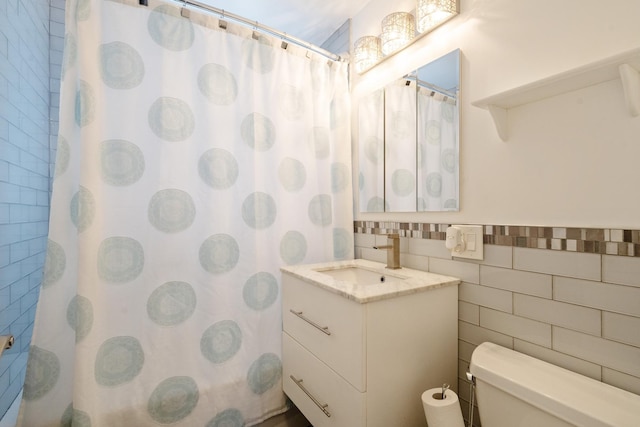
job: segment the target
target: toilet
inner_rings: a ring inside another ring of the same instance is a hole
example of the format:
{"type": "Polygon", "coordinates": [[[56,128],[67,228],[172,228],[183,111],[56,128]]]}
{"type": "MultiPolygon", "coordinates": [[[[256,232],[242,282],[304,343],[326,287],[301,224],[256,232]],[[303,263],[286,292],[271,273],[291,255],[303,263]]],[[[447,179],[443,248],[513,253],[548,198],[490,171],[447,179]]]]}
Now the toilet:
{"type": "Polygon", "coordinates": [[[476,385],[475,391],[482,427],[566,427],[570,426],[591,427],[640,427],[640,396],[617,388],[492,343],[485,342],[476,348],[471,356],[470,373],[476,385]]]}

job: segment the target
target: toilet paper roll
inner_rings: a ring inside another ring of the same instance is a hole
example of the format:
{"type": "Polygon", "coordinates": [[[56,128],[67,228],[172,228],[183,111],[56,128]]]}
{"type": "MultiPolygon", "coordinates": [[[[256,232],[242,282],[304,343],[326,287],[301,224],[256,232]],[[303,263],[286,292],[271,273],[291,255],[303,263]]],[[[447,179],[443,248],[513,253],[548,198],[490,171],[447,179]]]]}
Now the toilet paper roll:
{"type": "Polygon", "coordinates": [[[426,391],[422,395],[422,400],[428,427],[465,427],[457,394],[450,390],[445,391],[445,399],[441,399],[442,388],[434,388],[426,391]]]}

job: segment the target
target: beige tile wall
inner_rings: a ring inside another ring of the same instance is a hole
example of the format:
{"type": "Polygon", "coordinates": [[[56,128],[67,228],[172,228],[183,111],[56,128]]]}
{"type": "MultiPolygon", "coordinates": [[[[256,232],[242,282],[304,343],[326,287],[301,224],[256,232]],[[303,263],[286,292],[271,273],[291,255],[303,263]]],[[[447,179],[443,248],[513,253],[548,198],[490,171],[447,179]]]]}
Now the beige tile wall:
{"type": "MultiPolygon", "coordinates": [[[[640,395],[640,257],[571,251],[570,247],[564,250],[542,249],[512,245],[485,244],[485,258],[482,262],[452,258],[438,233],[436,239],[407,237],[401,238],[401,262],[403,266],[458,277],[462,280],[459,289],[459,379],[458,390],[466,419],[468,414],[469,385],[465,376],[473,349],[485,340],[493,342],[640,395]]],[[[386,263],[386,252],[372,249],[375,245],[386,243],[385,230],[377,232],[355,226],[355,257],[386,263]]],[[[611,230],[604,230],[607,236],[616,234],[611,230]]]]}

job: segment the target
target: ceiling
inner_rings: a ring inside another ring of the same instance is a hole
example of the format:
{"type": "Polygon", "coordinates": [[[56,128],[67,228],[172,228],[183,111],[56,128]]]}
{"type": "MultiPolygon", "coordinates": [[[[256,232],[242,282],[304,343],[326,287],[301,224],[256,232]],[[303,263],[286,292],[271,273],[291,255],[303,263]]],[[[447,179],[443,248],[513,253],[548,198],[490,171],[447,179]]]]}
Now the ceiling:
{"type": "Polygon", "coordinates": [[[320,46],[325,41],[349,18],[357,14],[369,0],[200,0],[215,7],[260,23],[308,42],[320,46]]]}

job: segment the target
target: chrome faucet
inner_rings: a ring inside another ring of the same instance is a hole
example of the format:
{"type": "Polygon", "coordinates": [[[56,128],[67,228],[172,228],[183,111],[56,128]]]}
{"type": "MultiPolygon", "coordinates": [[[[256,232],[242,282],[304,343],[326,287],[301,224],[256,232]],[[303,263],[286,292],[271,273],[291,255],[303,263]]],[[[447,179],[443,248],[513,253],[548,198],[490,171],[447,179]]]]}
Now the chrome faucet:
{"type": "Polygon", "coordinates": [[[383,249],[387,250],[387,264],[386,268],[391,269],[400,269],[400,243],[399,234],[395,233],[387,234],[387,245],[379,246],[374,246],[373,249],[383,249]]]}

